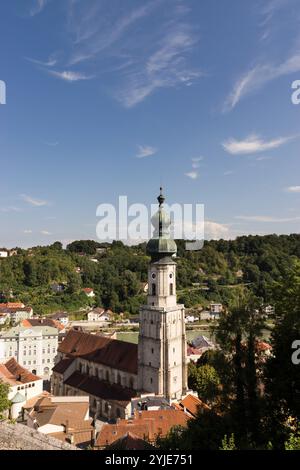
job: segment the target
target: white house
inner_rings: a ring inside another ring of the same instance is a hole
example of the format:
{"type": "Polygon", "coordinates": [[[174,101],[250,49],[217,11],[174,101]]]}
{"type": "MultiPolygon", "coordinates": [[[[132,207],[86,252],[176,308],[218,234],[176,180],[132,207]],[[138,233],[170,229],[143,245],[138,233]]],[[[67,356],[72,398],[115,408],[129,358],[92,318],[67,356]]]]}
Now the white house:
{"type": "Polygon", "coordinates": [[[0,312],[0,325],[4,325],[4,324],[9,322],[10,321],[10,317],[9,313],[5,312],[0,312]]]}
{"type": "Polygon", "coordinates": [[[54,320],[55,320],[59,321],[62,325],[67,326],[69,322],[69,317],[67,313],[63,312],[59,312],[55,314],[50,317],[54,320]]]}
{"type": "Polygon", "coordinates": [[[57,354],[58,342],[58,329],[47,326],[36,326],[28,328],[19,326],[11,329],[0,334],[0,362],[4,362],[13,357],[21,366],[26,368],[34,374],[44,378],[45,380],[50,378],[51,372],[55,362],[55,358],[57,354]]]}
{"type": "Polygon", "coordinates": [[[8,251],[6,250],[0,250],[0,258],[7,258],[8,256],[8,251]]]}
{"type": "Polygon", "coordinates": [[[191,316],[189,315],[185,317],[185,323],[193,323],[199,321],[199,318],[192,315],[191,316]]]}
{"type": "Polygon", "coordinates": [[[20,412],[26,401],[42,394],[43,388],[43,380],[39,377],[31,373],[31,372],[20,366],[13,357],[3,364],[0,364],[0,380],[10,386],[9,390],[8,399],[13,403],[10,410],[11,418],[16,419],[19,415],[20,412]]]}
{"type": "Polygon", "coordinates": [[[23,308],[15,309],[11,309],[11,314],[10,314],[12,322],[14,323],[18,323],[23,320],[32,318],[33,314],[33,309],[30,307],[25,307],[23,308]]]}
{"type": "Polygon", "coordinates": [[[211,302],[210,307],[211,314],[220,314],[222,312],[223,308],[222,304],[220,303],[212,303],[211,302]]]}
{"type": "MultiPolygon", "coordinates": [[[[23,307],[16,306],[18,307],[2,306],[0,303],[0,314],[8,314],[10,318],[11,321],[16,324],[23,320],[27,319],[32,318],[33,314],[33,309],[30,307],[25,307],[22,303],[23,307]]],[[[9,304],[3,304],[6,305],[11,305],[9,304]]],[[[15,304],[10,304],[13,305],[15,304]]]]}
{"type": "Polygon", "coordinates": [[[82,290],[86,295],[86,296],[91,298],[96,296],[95,295],[95,294],[93,289],[91,288],[83,288],[82,290]]]}
{"type": "Polygon", "coordinates": [[[109,321],[110,319],[109,314],[102,308],[95,308],[89,312],[87,316],[89,322],[90,321],[109,321]]]}

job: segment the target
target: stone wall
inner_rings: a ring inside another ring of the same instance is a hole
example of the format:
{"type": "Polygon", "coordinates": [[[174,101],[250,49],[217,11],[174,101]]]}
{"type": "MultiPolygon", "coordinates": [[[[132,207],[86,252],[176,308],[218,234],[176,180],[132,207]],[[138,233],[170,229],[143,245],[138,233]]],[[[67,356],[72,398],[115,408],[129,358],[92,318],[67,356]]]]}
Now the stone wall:
{"type": "Polygon", "coordinates": [[[0,421],[0,450],[81,450],[76,447],[53,438],[42,434],[35,430],[31,429],[24,425],[20,424],[11,424],[6,421],[0,421]]]}

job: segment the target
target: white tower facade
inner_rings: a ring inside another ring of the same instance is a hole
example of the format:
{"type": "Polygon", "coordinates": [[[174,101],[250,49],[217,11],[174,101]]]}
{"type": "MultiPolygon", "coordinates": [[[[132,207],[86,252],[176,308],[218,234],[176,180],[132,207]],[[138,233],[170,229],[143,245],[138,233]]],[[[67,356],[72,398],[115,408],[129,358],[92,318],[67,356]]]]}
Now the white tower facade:
{"type": "Polygon", "coordinates": [[[177,251],[176,243],[168,237],[170,221],[163,209],[164,196],[160,194],[159,199],[159,211],[154,217],[152,222],[156,229],[153,237],[147,245],[147,252],[152,256],[148,271],[148,290],[147,305],[142,306],[140,310],[140,324],[138,354],[138,385],[140,392],[149,392],[164,396],[169,400],[181,398],[187,391],[187,367],[185,321],[185,311],[183,305],[178,305],[176,299],[176,264],[173,257],[177,251]]]}

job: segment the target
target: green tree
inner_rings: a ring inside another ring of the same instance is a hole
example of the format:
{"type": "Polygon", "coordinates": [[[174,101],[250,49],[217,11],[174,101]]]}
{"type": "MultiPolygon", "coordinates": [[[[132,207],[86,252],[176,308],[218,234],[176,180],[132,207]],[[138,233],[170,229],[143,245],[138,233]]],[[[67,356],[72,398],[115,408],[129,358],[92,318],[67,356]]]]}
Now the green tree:
{"type": "Polygon", "coordinates": [[[228,451],[237,450],[235,443],[235,441],[234,434],[230,434],[232,435],[228,438],[228,437],[226,434],[222,440],[222,445],[220,448],[220,450],[226,450],[228,451]]]}
{"type": "Polygon", "coordinates": [[[285,443],[284,448],[285,446],[285,450],[300,450],[300,435],[299,432],[296,436],[296,434],[291,434],[289,438],[285,443]]]}
{"type": "Polygon", "coordinates": [[[9,385],[1,381],[0,382],[0,418],[4,417],[3,416],[3,413],[6,411],[10,408],[10,402],[8,398],[9,389],[9,385]]]}
{"type": "Polygon", "coordinates": [[[215,400],[219,393],[220,379],[216,370],[213,366],[207,364],[199,367],[195,365],[195,366],[190,367],[189,382],[189,386],[198,393],[199,397],[205,402],[211,402],[215,400]]]}
{"type": "Polygon", "coordinates": [[[272,333],[271,341],[272,345],[272,355],[266,365],[265,375],[266,377],[266,395],[268,406],[267,426],[274,441],[275,447],[282,447],[285,434],[286,422],[289,417],[299,421],[300,419],[300,366],[292,360],[292,356],[295,351],[292,347],[294,343],[300,339],[300,261],[295,261],[287,271],[283,281],[274,285],[275,293],[277,299],[276,306],[276,323],[272,333]]]}

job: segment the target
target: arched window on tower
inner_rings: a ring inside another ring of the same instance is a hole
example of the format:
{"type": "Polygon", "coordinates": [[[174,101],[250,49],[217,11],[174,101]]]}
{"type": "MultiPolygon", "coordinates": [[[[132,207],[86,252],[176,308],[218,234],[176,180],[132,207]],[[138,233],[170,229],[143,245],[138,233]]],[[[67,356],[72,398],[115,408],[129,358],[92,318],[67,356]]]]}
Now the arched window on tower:
{"type": "Polygon", "coordinates": [[[152,283],[152,296],[156,296],[156,284],[154,283],[152,283]]]}
{"type": "Polygon", "coordinates": [[[173,283],[170,283],[169,288],[169,295],[173,295],[174,291],[173,287],[173,283]]]}

